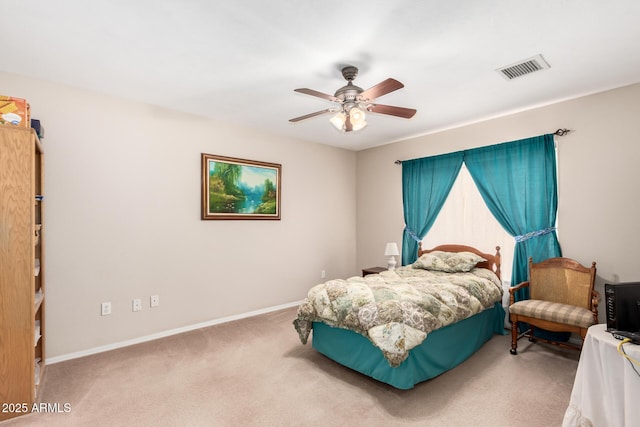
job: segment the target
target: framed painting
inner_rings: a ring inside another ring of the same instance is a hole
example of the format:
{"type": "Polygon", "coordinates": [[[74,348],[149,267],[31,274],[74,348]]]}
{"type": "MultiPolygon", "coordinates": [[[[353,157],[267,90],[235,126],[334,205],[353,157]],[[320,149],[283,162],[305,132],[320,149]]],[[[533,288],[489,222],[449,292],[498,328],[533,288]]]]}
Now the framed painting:
{"type": "Polygon", "coordinates": [[[201,199],[202,209],[201,220],[263,219],[272,220],[280,220],[281,192],[281,165],[277,164],[201,153],[202,173],[202,195],[201,199]]]}

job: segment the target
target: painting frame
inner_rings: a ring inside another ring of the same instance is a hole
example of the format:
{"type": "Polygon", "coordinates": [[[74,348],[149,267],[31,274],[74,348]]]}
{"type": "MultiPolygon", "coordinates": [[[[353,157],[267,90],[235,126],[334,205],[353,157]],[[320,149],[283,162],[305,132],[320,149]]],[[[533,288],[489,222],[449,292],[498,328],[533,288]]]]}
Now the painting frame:
{"type": "Polygon", "coordinates": [[[282,164],[274,163],[201,153],[201,220],[281,220],[281,186],[282,164]]]}

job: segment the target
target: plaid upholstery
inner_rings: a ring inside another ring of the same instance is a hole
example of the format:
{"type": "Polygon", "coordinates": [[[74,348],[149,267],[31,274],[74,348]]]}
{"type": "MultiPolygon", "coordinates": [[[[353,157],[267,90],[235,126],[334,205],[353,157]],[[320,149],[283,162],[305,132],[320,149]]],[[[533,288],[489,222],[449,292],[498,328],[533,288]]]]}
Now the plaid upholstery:
{"type": "Polygon", "coordinates": [[[509,307],[509,312],[515,314],[544,320],[586,328],[594,324],[593,314],[590,310],[580,307],[565,304],[539,300],[524,300],[515,303],[509,307]]]}

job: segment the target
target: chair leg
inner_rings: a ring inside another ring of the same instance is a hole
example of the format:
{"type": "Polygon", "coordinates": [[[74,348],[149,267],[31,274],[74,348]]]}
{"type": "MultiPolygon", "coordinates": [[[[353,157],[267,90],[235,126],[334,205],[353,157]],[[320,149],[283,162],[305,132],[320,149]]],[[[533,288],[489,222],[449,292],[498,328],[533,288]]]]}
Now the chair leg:
{"type": "Polygon", "coordinates": [[[511,337],[512,339],[510,352],[513,356],[517,354],[517,350],[518,328],[518,322],[514,320],[512,320],[511,325],[511,337]]]}
{"type": "Polygon", "coordinates": [[[583,341],[587,338],[586,337],[588,330],[587,328],[581,328],[580,331],[580,335],[582,339],[583,344],[585,342],[583,341]]]}

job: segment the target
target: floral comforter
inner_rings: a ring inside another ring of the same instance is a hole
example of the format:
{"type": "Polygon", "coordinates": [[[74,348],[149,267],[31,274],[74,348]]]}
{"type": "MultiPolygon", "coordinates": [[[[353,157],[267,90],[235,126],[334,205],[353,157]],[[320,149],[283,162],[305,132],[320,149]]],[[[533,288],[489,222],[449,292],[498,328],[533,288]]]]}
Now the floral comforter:
{"type": "Polygon", "coordinates": [[[391,366],[399,366],[408,356],[408,352],[423,341],[430,332],[469,317],[491,307],[502,298],[502,287],[499,279],[491,270],[476,268],[464,273],[448,273],[405,266],[373,275],[333,280],[314,286],[298,309],[298,316],[293,322],[302,343],[306,344],[314,321],[320,321],[332,326],[352,330],[366,337],[381,350],[391,366]]]}

